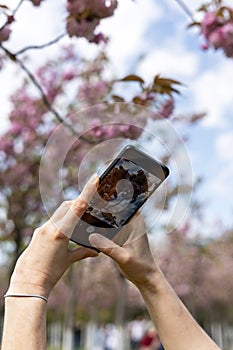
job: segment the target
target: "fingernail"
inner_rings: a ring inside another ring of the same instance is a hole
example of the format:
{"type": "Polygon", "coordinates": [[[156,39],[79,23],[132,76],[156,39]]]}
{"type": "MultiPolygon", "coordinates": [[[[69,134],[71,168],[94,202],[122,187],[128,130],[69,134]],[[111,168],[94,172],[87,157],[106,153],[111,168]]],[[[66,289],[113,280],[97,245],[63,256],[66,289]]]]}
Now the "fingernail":
{"type": "Polygon", "coordinates": [[[116,246],[115,245],[113,242],[102,235],[100,234],[94,233],[89,236],[89,240],[92,245],[98,249],[112,248],[116,246]]]}
{"type": "Polygon", "coordinates": [[[88,183],[92,184],[96,184],[97,183],[98,175],[97,173],[94,173],[90,178],[88,181],[88,183]]]}
{"type": "Polygon", "coordinates": [[[89,240],[92,245],[98,248],[99,247],[101,243],[102,237],[101,235],[97,234],[93,233],[95,234],[91,234],[89,237],[89,240]]]}

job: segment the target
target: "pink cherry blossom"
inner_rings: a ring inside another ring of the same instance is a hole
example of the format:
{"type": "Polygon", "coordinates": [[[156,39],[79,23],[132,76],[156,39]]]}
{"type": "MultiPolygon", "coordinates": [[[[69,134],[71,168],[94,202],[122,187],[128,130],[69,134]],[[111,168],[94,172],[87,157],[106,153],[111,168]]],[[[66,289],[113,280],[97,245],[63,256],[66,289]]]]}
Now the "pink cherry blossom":
{"type": "Polygon", "coordinates": [[[32,4],[35,6],[40,6],[40,5],[43,0],[31,0],[32,4]]]}
{"type": "Polygon", "coordinates": [[[100,22],[101,21],[97,18],[96,18],[91,21],[87,21],[84,19],[82,19],[78,21],[73,17],[69,17],[67,21],[67,30],[69,34],[70,37],[75,36],[80,37],[84,37],[90,41],[94,39],[94,35],[93,33],[96,27],[100,22]]]}
{"type": "Polygon", "coordinates": [[[89,41],[98,44],[101,42],[106,40],[102,33],[96,35],[95,30],[99,24],[101,19],[103,19],[112,16],[117,6],[117,0],[84,0],[68,0],[66,7],[69,14],[67,21],[67,31],[70,36],[85,37],[89,41]]]}
{"type": "Polygon", "coordinates": [[[201,29],[204,36],[208,41],[208,39],[209,35],[218,27],[219,23],[218,17],[217,17],[215,12],[207,12],[205,15],[201,25],[201,29]]]}
{"type": "MultiPolygon", "coordinates": [[[[224,16],[221,11],[217,7],[216,11],[206,11],[205,15],[201,24],[201,32],[205,38],[206,42],[202,44],[202,48],[205,50],[211,47],[217,50],[222,49],[227,57],[233,57],[233,23],[232,16],[224,16]]],[[[225,12],[233,13],[233,9],[228,7],[224,7],[225,12]]]]}
{"type": "Polygon", "coordinates": [[[233,57],[233,23],[230,23],[230,22],[226,24],[222,27],[222,33],[224,42],[224,46],[223,48],[225,53],[227,57],[233,57]]]}
{"type": "Polygon", "coordinates": [[[171,117],[169,116],[173,113],[174,109],[174,100],[172,97],[168,99],[165,99],[164,101],[160,107],[158,112],[164,117],[166,118],[171,117]]]}
{"type": "Polygon", "coordinates": [[[22,131],[22,126],[23,128],[22,124],[16,121],[14,122],[13,122],[11,126],[10,131],[12,134],[12,135],[16,136],[17,135],[22,131]]]}
{"type": "Polygon", "coordinates": [[[229,22],[225,24],[222,28],[222,34],[224,38],[225,45],[232,45],[233,43],[233,22],[229,22]]]}
{"type": "Polygon", "coordinates": [[[7,25],[3,27],[0,31],[0,42],[2,42],[6,41],[10,38],[11,30],[9,26],[7,25]]]}

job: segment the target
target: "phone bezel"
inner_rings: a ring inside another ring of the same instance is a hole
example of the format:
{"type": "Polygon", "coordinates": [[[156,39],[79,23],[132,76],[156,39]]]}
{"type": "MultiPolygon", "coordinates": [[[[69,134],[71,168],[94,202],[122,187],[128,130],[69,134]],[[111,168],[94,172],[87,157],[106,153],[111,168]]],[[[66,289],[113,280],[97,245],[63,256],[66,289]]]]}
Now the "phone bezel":
{"type": "Polygon", "coordinates": [[[100,181],[101,182],[108,173],[113,169],[115,165],[119,160],[120,159],[124,158],[129,160],[133,162],[138,166],[161,179],[162,182],[169,176],[170,172],[169,168],[163,163],[141,150],[132,145],[127,145],[127,146],[123,148],[119,154],[117,154],[117,155],[111,163],[104,171],[99,177],[100,181]],[[161,171],[162,168],[162,173],[161,171]]]}
{"type": "MultiPolygon", "coordinates": [[[[159,184],[145,199],[138,207],[136,211],[131,214],[125,221],[124,225],[128,223],[139,209],[142,207],[147,200],[164,181],[168,177],[170,172],[168,167],[166,165],[133,145],[127,145],[116,155],[111,163],[107,167],[99,177],[99,184],[103,180],[108,173],[112,170],[117,162],[121,159],[126,159],[135,163],[139,167],[157,177],[162,181],[159,184]]],[[[77,235],[75,233],[80,223],[78,223],[71,237],[71,241],[83,246],[96,249],[90,245],[85,244],[80,242],[76,239],[77,235]]],[[[107,238],[111,239],[123,228],[121,227],[117,228],[112,226],[111,231],[111,235],[107,238]]],[[[96,227],[95,232],[101,232],[101,227],[96,227]]],[[[92,223],[87,223],[83,220],[88,226],[92,226],[92,223]]],[[[82,216],[80,220],[82,220],[82,216]]]]}

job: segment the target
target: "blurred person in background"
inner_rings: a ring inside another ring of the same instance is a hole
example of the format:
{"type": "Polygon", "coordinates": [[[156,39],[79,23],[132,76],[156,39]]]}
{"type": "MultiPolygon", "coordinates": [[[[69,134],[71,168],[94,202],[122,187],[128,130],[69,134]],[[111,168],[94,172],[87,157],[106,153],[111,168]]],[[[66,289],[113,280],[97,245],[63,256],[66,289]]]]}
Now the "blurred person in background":
{"type": "Polygon", "coordinates": [[[140,342],[144,334],[145,330],[145,321],[142,317],[138,316],[137,318],[130,322],[129,327],[130,346],[131,350],[138,350],[140,345],[140,342]]]}
{"type": "Polygon", "coordinates": [[[146,330],[140,342],[140,345],[139,350],[159,350],[161,344],[159,338],[158,334],[153,325],[149,325],[146,330]]]}

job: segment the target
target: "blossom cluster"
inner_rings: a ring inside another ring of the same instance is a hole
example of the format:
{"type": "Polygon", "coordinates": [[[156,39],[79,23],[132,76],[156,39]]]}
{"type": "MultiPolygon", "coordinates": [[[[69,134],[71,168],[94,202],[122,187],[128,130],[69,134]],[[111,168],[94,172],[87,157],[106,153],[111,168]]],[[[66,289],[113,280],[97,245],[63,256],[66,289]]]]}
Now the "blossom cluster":
{"type": "Polygon", "coordinates": [[[0,30],[0,43],[8,40],[10,36],[11,32],[11,30],[9,26],[7,26],[9,25],[5,26],[1,29],[0,30]]]}
{"type": "Polygon", "coordinates": [[[201,24],[201,32],[204,37],[206,42],[202,46],[203,49],[207,49],[210,47],[214,48],[215,50],[222,49],[227,57],[233,57],[233,9],[226,7],[222,7],[215,11],[206,11],[203,20],[201,24]]]}
{"type": "MultiPolygon", "coordinates": [[[[107,38],[100,32],[96,33],[96,29],[102,19],[109,17],[113,15],[118,3],[118,0],[67,0],[66,8],[68,13],[66,24],[66,28],[68,33],[70,37],[74,36],[79,37],[84,37],[90,42],[98,44],[101,42],[106,42],[107,38]]],[[[10,24],[15,20],[10,9],[7,6],[2,13],[6,16],[6,20],[4,24],[0,29],[0,43],[9,40],[11,32],[10,24]]],[[[44,0],[30,0],[33,6],[40,6],[44,0]]]]}
{"type": "Polygon", "coordinates": [[[105,40],[105,39],[102,33],[95,33],[96,28],[99,24],[101,19],[103,19],[112,16],[117,6],[117,0],[68,0],[66,7],[69,14],[67,21],[67,31],[70,36],[85,37],[89,42],[93,42],[98,43],[105,40]]]}
{"type": "Polygon", "coordinates": [[[32,4],[35,6],[40,6],[40,5],[43,0],[31,0],[32,4]]]}

